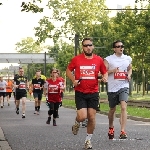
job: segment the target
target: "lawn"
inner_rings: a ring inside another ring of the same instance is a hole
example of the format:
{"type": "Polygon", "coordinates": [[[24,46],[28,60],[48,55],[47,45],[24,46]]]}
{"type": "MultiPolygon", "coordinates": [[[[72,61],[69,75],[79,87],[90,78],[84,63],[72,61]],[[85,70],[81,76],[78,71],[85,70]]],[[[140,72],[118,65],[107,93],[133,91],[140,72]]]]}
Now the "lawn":
{"type": "MultiPolygon", "coordinates": [[[[129,106],[128,105],[127,110],[128,115],[140,117],[146,118],[150,118],[150,109],[146,108],[142,108],[133,106],[129,106]]],[[[138,93],[138,95],[135,91],[134,93],[133,91],[132,96],[133,97],[129,97],[129,100],[150,100],[150,94],[145,94],[145,96],[142,96],[142,93],[138,93]]],[[[73,100],[65,100],[65,99],[64,97],[63,104],[65,106],[70,106],[75,108],[75,101],[73,100]]],[[[100,106],[101,111],[107,112],[109,111],[109,107],[108,104],[105,103],[101,103],[101,108],[100,106]]],[[[107,97],[106,92],[101,92],[100,95],[101,99],[107,99],[107,97]]],[[[72,93],[67,93],[66,91],[65,95],[74,96],[74,95],[73,91],[72,93]]],[[[120,113],[120,106],[118,106],[116,112],[116,113],[120,113]]],[[[43,95],[42,101],[45,101],[46,98],[43,95]]],[[[32,99],[33,101],[33,98],[32,99]]]]}
{"type": "MultiPolygon", "coordinates": [[[[133,116],[146,118],[150,118],[150,109],[145,108],[141,108],[132,106],[128,106],[127,109],[127,111],[128,115],[133,116]]],[[[75,108],[75,101],[73,100],[65,100],[64,98],[63,102],[63,106],[70,106],[75,108]]],[[[109,108],[108,104],[102,103],[100,105],[100,110],[106,112],[110,111],[109,110],[109,108]]],[[[120,113],[120,106],[117,106],[116,112],[117,114],[120,113]]]]}

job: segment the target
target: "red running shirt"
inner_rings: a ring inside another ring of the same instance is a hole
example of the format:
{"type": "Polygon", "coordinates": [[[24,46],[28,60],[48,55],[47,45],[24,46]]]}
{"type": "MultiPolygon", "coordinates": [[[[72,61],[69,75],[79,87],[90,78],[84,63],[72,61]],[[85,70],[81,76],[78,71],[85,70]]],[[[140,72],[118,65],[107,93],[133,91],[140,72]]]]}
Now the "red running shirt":
{"type": "Polygon", "coordinates": [[[85,56],[83,53],[79,55],[74,57],[71,61],[68,66],[68,69],[71,71],[75,71],[75,80],[79,80],[80,78],[83,80],[81,80],[79,85],[75,87],[75,90],[78,91],[85,93],[93,93],[98,92],[98,81],[97,76],[98,78],[98,73],[100,70],[101,74],[105,74],[107,71],[102,58],[101,57],[94,54],[92,59],[89,59],[85,58],[85,56]]]}
{"type": "Polygon", "coordinates": [[[51,102],[55,102],[53,103],[60,102],[61,102],[61,98],[60,91],[61,81],[58,79],[56,79],[56,81],[51,80],[53,79],[49,79],[45,81],[48,81],[46,82],[47,86],[48,96],[48,101],[51,102]]]}

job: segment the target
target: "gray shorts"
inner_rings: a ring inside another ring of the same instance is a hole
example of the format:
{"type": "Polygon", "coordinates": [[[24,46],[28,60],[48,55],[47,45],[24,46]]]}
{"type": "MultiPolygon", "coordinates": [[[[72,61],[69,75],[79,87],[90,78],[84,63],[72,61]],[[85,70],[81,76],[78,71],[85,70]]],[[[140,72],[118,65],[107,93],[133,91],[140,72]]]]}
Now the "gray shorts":
{"type": "Polygon", "coordinates": [[[125,101],[127,104],[129,93],[129,88],[125,87],[126,88],[121,88],[119,91],[115,92],[108,92],[108,96],[109,106],[111,108],[113,108],[121,102],[119,101],[125,101]]]}

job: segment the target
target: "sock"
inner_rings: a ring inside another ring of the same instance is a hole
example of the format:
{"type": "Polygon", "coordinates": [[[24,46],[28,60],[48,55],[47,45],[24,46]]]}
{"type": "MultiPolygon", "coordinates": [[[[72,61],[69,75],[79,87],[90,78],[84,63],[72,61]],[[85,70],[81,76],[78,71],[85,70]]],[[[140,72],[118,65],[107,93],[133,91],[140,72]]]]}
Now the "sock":
{"type": "Polygon", "coordinates": [[[18,106],[16,109],[19,110],[18,106]]]}
{"type": "Polygon", "coordinates": [[[37,111],[37,107],[35,107],[35,111],[37,111]]]}
{"type": "Polygon", "coordinates": [[[75,120],[75,124],[80,125],[80,122],[79,122],[75,120]]]}
{"type": "Polygon", "coordinates": [[[86,138],[85,142],[89,140],[91,140],[93,134],[88,134],[88,132],[86,138]]]}
{"type": "Polygon", "coordinates": [[[40,110],[40,106],[38,106],[38,112],[40,110]]]}

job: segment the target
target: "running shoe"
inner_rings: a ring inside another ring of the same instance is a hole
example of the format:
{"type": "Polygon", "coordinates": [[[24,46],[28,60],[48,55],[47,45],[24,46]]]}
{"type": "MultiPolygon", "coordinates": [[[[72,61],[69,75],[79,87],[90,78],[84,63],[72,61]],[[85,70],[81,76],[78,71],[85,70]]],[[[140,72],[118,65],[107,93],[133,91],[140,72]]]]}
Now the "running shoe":
{"type": "Polygon", "coordinates": [[[38,110],[36,114],[39,115],[39,111],[38,110]]]}
{"type": "Polygon", "coordinates": [[[10,106],[9,102],[8,105],[9,106],[10,106]]]}
{"type": "Polygon", "coordinates": [[[23,112],[22,117],[23,118],[25,118],[25,114],[23,112]]]}
{"type": "Polygon", "coordinates": [[[34,114],[37,114],[37,111],[35,111],[34,114]]]}
{"type": "Polygon", "coordinates": [[[47,119],[46,124],[50,124],[51,118],[52,117],[48,117],[48,121],[47,119]]]}
{"type": "Polygon", "coordinates": [[[56,125],[56,121],[57,120],[53,119],[53,126],[58,126],[56,125]]]}
{"type": "Polygon", "coordinates": [[[122,139],[126,139],[127,137],[127,136],[126,132],[122,131],[121,130],[120,137],[118,138],[122,139]]]}
{"type": "Polygon", "coordinates": [[[88,119],[85,119],[82,123],[82,127],[87,127],[88,119]]]}
{"type": "Polygon", "coordinates": [[[19,114],[19,109],[16,108],[16,114],[19,114]]]}
{"type": "Polygon", "coordinates": [[[113,139],[114,137],[114,128],[110,128],[109,126],[109,130],[108,135],[109,139],[113,139]]]}
{"type": "Polygon", "coordinates": [[[75,123],[76,124],[72,126],[72,133],[75,135],[77,135],[78,131],[79,131],[80,123],[79,124],[75,123]]]}
{"type": "Polygon", "coordinates": [[[92,149],[92,145],[90,140],[87,140],[85,143],[84,149],[92,149]]]}

